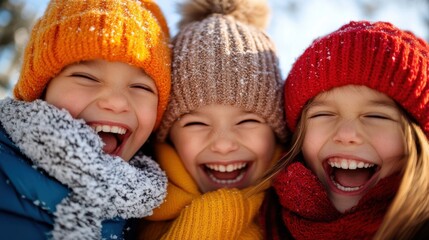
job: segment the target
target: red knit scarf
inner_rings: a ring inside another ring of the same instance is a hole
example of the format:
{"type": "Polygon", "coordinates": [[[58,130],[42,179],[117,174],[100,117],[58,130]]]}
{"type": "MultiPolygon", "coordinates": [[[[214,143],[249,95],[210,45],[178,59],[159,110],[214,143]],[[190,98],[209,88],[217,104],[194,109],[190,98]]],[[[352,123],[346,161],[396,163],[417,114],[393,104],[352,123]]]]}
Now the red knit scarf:
{"type": "MultiPolygon", "coordinates": [[[[292,164],[280,173],[273,182],[273,186],[278,196],[281,209],[281,216],[282,220],[289,232],[286,236],[290,234],[296,239],[316,239],[320,240],[327,239],[371,239],[377,231],[390,204],[398,188],[400,180],[399,175],[394,175],[383,179],[363,197],[355,207],[343,214],[337,211],[330,201],[324,187],[315,175],[301,163],[296,162],[292,164]]],[[[268,223],[270,214],[276,214],[280,216],[279,210],[274,210],[276,204],[267,203],[263,208],[262,217],[267,217],[264,224],[270,234],[270,239],[280,239],[285,237],[279,236],[279,229],[272,229],[280,227],[273,224],[268,223]]]]}

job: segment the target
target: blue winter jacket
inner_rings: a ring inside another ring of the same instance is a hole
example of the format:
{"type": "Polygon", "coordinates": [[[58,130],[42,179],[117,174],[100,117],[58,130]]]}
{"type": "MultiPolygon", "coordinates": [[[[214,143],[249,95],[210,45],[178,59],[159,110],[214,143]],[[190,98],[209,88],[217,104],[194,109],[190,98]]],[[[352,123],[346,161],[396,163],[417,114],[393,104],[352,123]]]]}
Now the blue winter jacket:
{"type": "Polygon", "coordinates": [[[93,130],[80,121],[74,119],[65,111],[59,110],[39,100],[31,103],[6,99],[0,101],[0,233],[2,239],[121,239],[126,218],[143,217],[152,214],[152,209],[161,204],[165,196],[166,178],[155,162],[143,156],[132,159],[133,166],[118,158],[103,154],[101,149],[102,142],[93,130]]]}

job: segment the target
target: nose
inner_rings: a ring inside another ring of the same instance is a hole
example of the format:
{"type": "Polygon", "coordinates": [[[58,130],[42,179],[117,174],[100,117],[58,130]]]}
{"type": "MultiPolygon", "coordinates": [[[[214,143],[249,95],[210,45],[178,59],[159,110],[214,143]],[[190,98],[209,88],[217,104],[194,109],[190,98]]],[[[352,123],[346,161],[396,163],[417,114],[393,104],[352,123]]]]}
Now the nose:
{"type": "Polygon", "coordinates": [[[335,132],[333,138],[334,142],[341,144],[347,145],[352,144],[361,144],[363,141],[360,131],[360,127],[358,122],[356,121],[358,120],[346,120],[348,121],[343,121],[338,124],[335,132]]]}
{"type": "Polygon", "coordinates": [[[215,134],[214,135],[211,142],[210,149],[214,152],[222,154],[226,154],[237,150],[239,146],[237,141],[233,133],[229,131],[222,131],[215,134]]]}
{"type": "Polygon", "coordinates": [[[126,96],[118,90],[113,90],[107,91],[107,90],[99,96],[97,101],[97,105],[102,109],[116,113],[119,113],[129,111],[130,105],[129,107],[129,102],[126,96]]]}

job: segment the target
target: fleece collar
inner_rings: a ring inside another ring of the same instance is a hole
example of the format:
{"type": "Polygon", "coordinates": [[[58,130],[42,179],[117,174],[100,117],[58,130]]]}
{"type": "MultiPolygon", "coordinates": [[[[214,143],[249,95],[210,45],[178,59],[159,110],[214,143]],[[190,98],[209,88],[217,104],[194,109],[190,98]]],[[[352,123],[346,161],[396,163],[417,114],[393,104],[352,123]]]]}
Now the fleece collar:
{"type": "Polygon", "coordinates": [[[165,174],[152,159],[139,153],[131,160],[129,164],[120,158],[104,154],[102,150],[103,143],[97,134],[82,120],[76,120],[67,111],[59,109],[41,100],[26,102],[6,98],[0,102],[0,119],[1,123],[11,139],[18,147],[32,162],[37,168],[42,169],[48,174],[71,189],[71,193],[56,206],[54,228],[52,234],[53,239],[101,239],[101,224],[103,220],[119,217],[126,219],[131,218],[141,218],[152,214],[152,210],[161,204],[166,195],[167,180],[165,174]]]}

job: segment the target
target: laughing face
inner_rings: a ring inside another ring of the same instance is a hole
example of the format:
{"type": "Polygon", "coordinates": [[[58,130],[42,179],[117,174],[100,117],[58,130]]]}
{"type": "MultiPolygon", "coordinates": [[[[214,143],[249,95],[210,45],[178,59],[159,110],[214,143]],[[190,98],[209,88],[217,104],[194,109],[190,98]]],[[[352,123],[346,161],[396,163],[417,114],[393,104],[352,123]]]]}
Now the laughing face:
{"type": "Polygon", "coordinates": [[[156,120],[158,99],[156,86],[152,79],[139,68],[120,62],[109,62],[102,60],[93,60],[67,66],[61,73],[49,82],[44,99],[59,108],[63,108],[69,111],[72,116],[77,119],[84,119],[99,135],[105,144],[103,150],[109,154],[119,156],[128,161],[146,141],[153,130],[156,120]]]}
{"type": "Polygon", "coordinates": [[[210,105],[202,107],[191,113],[184,115],[173,124],[170,133],[170,138],[187,170],[196,182],[203,193],[225,187],[228,188],[244,188],[254,184],[257,179],[262,176],[267,169],[271,166],[271,162],[274,155],[276,142],[274,132],[264,119],[254,113],[244,112],[240,109],[235,107],[224,105],[210,105]]]}
{"type": "Polygon", "coordinates": [[[302,150],[306,164],[318,177],[327,190],[332,202],[339,212],[344,212],[356,205],[365,193],[381,179],[399,171],[404,166],[405,147],[403,130],[401,126],[402,115],[395,103],[388,96],[363,86],[349,86],[336,88],[326,93],[319,94],[310,105],[305,118],[307,127],[302,150]]]}

